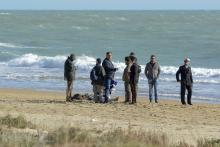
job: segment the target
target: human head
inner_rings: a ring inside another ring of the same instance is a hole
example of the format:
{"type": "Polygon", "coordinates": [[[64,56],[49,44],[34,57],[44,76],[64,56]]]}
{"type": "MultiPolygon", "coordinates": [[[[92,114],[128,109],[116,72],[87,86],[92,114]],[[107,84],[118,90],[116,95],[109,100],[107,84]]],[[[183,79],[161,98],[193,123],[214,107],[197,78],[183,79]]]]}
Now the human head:
{"type": "Polygon", "coordinates": [[[130,56],[135,56],[135,54],[136,53],[132,52],[131,51],[130,56]]]}
{"type": "Polygon", "coordinates": [[[190,59],[189,58],[185,58],[184,60],[184,64],[187,65],[191,64],[190,63],[190,59]]]}
{"type": "Polygon", "coordinates": [[[110,60],[112,60],[112,52],[107,52],[106,54],[106,58],[110,60]]]}
{"type": "Polygon", "coordinates": [[[137,61],[136,57],[132,56],[130,56],[131,62],[134,63],[137,61]]]}
{"type": "Polygon", "coordinates": [[[70,56],[69,57],[71,61],[74,61],[75,59],[75,54],[70,54],[70,56]]]}
{"type": "Polygon", "coordinates": [[[96,59],[96,64],[101,64],[101,59],[99,58],[96,59]]]}
{"type": "Polygon", "coordinates": [[[150,59],[152,63],[155,63],[156,61],[156,56],[155,55],[151,55],[151,59],[150,59]]]}
{"type": "Polygon", "coordinates": [[[125,64],[128,65],[131,63],[131,60],[129,56],[128,56],[126,57],[125,58],[125,64]]]}

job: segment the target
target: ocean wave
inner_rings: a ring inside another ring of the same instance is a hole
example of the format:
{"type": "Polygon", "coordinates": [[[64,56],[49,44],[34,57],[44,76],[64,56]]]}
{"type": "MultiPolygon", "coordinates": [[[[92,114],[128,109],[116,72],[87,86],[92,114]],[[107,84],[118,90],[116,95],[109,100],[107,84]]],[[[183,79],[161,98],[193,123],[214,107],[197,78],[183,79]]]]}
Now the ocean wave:
{"type": "Polygon", "coordinates": [[[106,22],[107,21],[114,20],[124,21],[128,21],[128,19],[124,17],[105,17],[106,22]]]}
{"type": "Polygon", "coordinates": [[[45,49],[45,47],[39,47],[29,46],[17,45],[12,43],[8,43],[0,42],[0,49],[1,47],[4,48],[16,48],[23,49],[21,48],[26,49],[45,49]]]}
{"type": "MultiPolygon", "coordinates": [[[[25,54],[20,57],[11,60],[7,63],[9,67],[10,66],[24,67],[37,66],[43,68],[63,68],[63,65],[67,57],[63,55],[58,55],[53,57],[43,56],[39,56],[35,54],[25,54]]],[[[210,77],[211,78],[216,78],[220,77],[220,69],[199,68],[198,68],[192,68],[193,76],[200,78],[206,77],[206,78],[210,77]]],[[[84,55],[80,56],[78,56],[75,62],[76,66],[81,70],[86,71],[90,70],[95,64],[96,60],[94,57],[91,57],[84,55]]],[[[161,66],[162,72],[162,74],[170,76],[175,76],[176,72],[178,69],[178,67],[172,66],[161,66]]],[[[118,62],[113,62],[113,64],[119,69],[118,72],[121,73],[122,73],[125,67],[125,64],[122,62],[118,62]]],[[[144,71],[145,65],[141,65],[142,69],[142,73],[144,73],[144,71]]],[[[206,81],[199,81],[202,82],[208,82],[206,81]]],[[[212,82],[215,83],[215,81],[212,82]]]]}
{"type": "Polygon", "coordinates": [[[72,29],[81,30],[89,30],[89,27],[81,26],[72,26],[72,29]]]}
{"type": "Polygon", "coordinates": [[[13,44],[9,43],[1,43],[0,41],[0,47],[13,48],[20,48],[20,46],[17,46],[13,44]]]}
{"type": "Polygon", "coordinates": [[[1,12],[0,15],[11,15],[11,13],[3,12],[1,12]]]}
{"type": "MultiPolygon", "coordinates": [[[[220,75],[220,69],[203,68],[192,68],[192,72],[193,76],[200,77],[219,77],[220,75]]],[[[171,66],[163,66],[161,67],[162,73],[169,75],[175,75],[177,70],[178,70],[179,67],[171,66]]]]}

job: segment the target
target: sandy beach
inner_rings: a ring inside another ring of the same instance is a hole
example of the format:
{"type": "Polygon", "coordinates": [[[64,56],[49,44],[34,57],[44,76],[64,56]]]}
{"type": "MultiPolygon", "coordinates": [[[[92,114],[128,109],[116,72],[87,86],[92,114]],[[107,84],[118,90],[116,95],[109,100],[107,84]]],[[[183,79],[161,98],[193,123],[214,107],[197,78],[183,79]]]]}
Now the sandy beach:
{"type": "Polygon", "coordinates": [[[0,89],[0,116],[5,116],[9,114],[13,116],[23,115],[29,121],[34,124],[39,128],[45,130],[53,130],[61,126],[76,127],[91,130],[99,130],[103,132],[118,128],[127,129],[153,131],[166,133],[173,143],[183,141],[192,144],[196,144],[196,140],[202,138],[212,139],[210,138],[219,139],[220,137],[220,105],[216,104],[204,104],[196,103],[192,106],[182,106],[179,101],[161,100],[159,104],[151,104],[146,100],[139,98],[137,105],[129,105],[123,103],[123,97],[120,98],[121,101],[110,104],[96,104],[92,102],[82,101],[70,103],[65,103],[65,93],[53,92],[12,89],[0,89]]]}

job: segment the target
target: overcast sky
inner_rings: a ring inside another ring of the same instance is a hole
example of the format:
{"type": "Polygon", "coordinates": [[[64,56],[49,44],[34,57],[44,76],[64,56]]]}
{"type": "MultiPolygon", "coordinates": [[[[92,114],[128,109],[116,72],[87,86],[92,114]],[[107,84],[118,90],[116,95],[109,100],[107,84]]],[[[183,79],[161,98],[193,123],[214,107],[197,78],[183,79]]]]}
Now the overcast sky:
{"type": "Polygon", "coordinates": [[[175,10],[186,9],[213,10],[220,10],[220,0],[0,0],[0,9],[48,9],[61,10],[59,9],[68,10],[116,10],[114,9],[121,10],[152,10],[163,9],[161,10],[170,9],[175,10]]]}

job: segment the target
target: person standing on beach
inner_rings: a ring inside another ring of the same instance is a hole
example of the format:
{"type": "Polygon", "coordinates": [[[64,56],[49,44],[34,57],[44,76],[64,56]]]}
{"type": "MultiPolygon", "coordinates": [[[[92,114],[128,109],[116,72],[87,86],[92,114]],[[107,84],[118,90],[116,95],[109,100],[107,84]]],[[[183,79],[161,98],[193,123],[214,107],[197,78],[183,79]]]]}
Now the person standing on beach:
{"type": "Polygon", "coordinates": [[[104,103],[108,103],[110,99],[110,93],[111,93],[110,89],[112,81],[114,78],[115,73],[117,70],[117,68],[115,68],[112,62],[112,54],[111,52],[107,52],[106,55],[106,57],[103,62],[102,65],[105,70],[105,74],[106,73],[104,77],[104,96],[105,98],[104,103]]]}
{"type": "Polygon", "coordinates": [[[75,66],[73,61],[75,61],[75,56],[76,55],[72,54],[66,59],[64,66],[64,80],[68,81],[67,82],[66,97],[66,101],[69,102],[70,102],[72,97],[73,81],[75,80],[75,76],[76,66],[75,66]]]}
{"type": "Polygon", "coordinates": [[[130,78],[130,83],[132,95],[132,102],[129,104],[134,104],[136,103],[137,95],[138,88],[139,74],[140,74],[139,69],[137,62],[137,61],[136,57],[132,56],[130,56],[130,57],[132,64],[131,68],[130,71],[131,69],[130,78]]]}
{"type": "Polygon", "coordinates": [[[181,86],[181,103],[184,105],[186,105],[185,98],[185,96],[186,88],[188,92],[187,97],[187,103],[190,105],[192,105],[191,100],[192,92],[193,80],[192,73],[190,65],[190,59],[188,58],[187,57],[184,61],[184,65],[179,67],[179,68],[176,74],[176,78],[177,82],[180,82],[181,86]],[[179,79],[179,75],[181,75],[181,80],[179,79]]]}
{"type": "Polygon", "coordinates": [[[125,62],[126,66],[124,70],[122,80],[124,81],[125,93],[125,103],[129,102],[128,103],[131,101],[131,91],[130,80],[130,76],[131,70],[130,70],[132,63],[131,65],[131,61],[130,57],[125,57],[125,62]]]}
{"type": "Polygon", "coordinates": [[[91,70],[90,77],[90,78],[92,81],[94,96],[94,101],[97,103],[102,102],[103,92],[104,81],[105,71],[103,67],[101,65],[101,60],[99,57],[96,61],[96,63],[95,67],[91,70]]]}
{"type": "Polygon", "coordinates": [[[149,88],[149,99],[151,104],[152,100],[153,90],[154,88],[155,102],[156,103],[158,103],[158,97],[157,90],[158,80],[161,70],[159,63],[156,61],[156,57],[155,55],[151,55],[151,57],[150,62],[146,64],[145,70],[145,74],[148,80],[149,88]]]}

